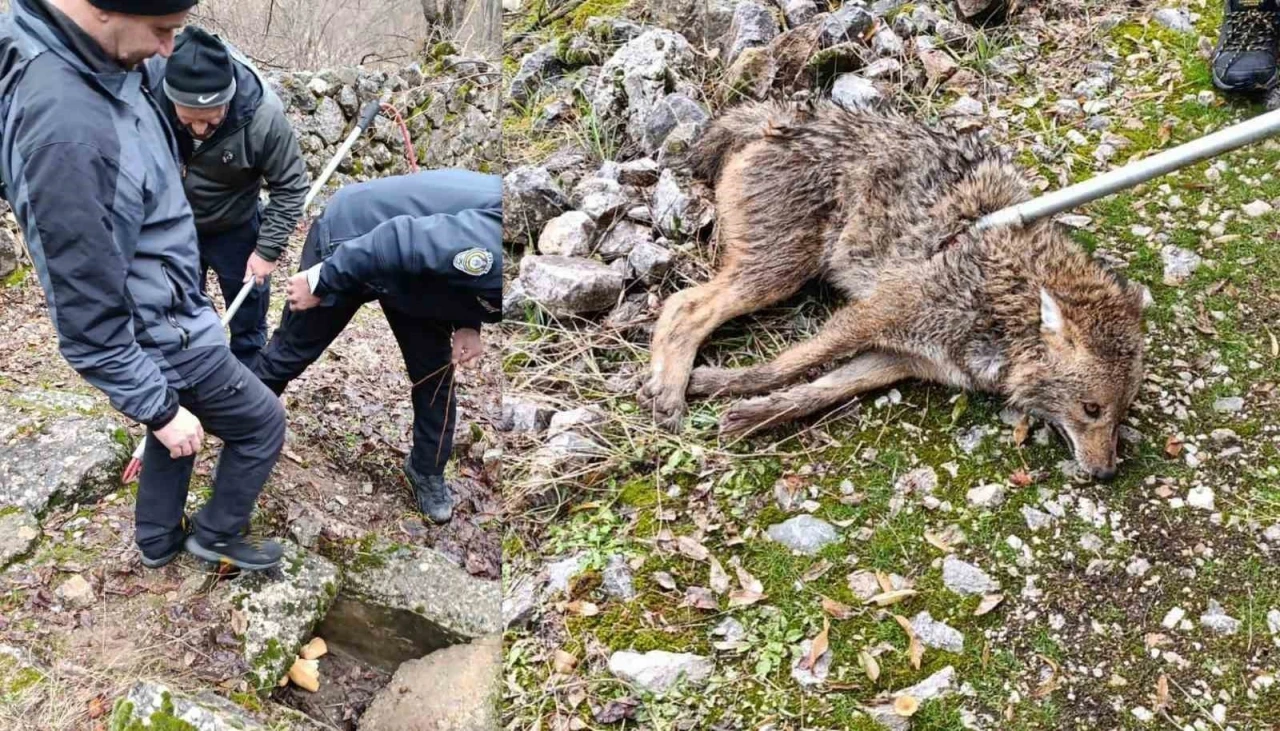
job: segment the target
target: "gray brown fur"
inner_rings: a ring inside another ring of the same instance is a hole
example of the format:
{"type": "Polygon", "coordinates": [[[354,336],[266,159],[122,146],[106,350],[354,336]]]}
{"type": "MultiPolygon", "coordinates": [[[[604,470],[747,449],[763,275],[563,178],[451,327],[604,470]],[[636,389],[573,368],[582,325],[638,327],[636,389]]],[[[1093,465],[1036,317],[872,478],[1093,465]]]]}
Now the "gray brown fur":
{"type": "Polygon", "coordinates": [[[1114,474],[1116,434],[1142,380],[1141,292],[1103,269],[1051,221],[970,236],[966,229],[976,218],[1030,197],[1019,169],[975,137],[932,128],[890,113],[849,111],[828,102],[807,106],[754,103],[733,108],[716,119],[689,155],[691,170],[715,186],[722,262],[711,282],[673,294],[664,306],[653,337],[651,371],[640,398],[666,428],[678,429],[688,396],[768,394],[734,404],[722,417],[721,433],[733,434],[807,415],[900,380],[918,378],[1004,396],[1016,407],[1044,417],[1066,435],[1080,464],[1099,478],[1114,474]],[[700,344],[723,322],[789,298],[813,277],[823,277],[849,299],[813,339],[790,348],[768,363],[742,369],[692,368],[700,344]],[[812,383],[792,386],[814,368],[843,363],[812,383]]]}

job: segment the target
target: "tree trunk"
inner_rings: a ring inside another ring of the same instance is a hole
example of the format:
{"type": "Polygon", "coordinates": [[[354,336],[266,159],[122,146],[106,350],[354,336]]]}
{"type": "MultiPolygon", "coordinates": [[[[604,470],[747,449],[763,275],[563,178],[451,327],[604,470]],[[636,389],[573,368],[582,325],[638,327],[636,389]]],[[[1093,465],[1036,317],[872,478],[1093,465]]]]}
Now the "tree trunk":
{"type": "Polygon", "coordinates": [[[464,55],[496,61],[501,55],[501,38],[502,6],[500,0],[445,0],[460,5],[465,1],[464,9],[454,38],[464,55]]]}

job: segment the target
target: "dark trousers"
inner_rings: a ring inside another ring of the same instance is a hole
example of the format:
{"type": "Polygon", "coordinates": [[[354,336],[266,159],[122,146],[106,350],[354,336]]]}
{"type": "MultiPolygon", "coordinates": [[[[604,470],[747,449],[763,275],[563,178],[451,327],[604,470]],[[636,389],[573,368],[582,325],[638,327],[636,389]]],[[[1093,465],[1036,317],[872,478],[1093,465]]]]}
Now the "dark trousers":
{"type": "MultiPolygon", "coordinates": [[[[255,211],[253,218],[240,226],[213,234],[200,235],[198,243],[201,261],[201,291],[205,292],[205,283],[209,269],[214,271],[226,305],[230,305],[242,287],[248,260],[256,247],[260,222],[260,211],[255,211]]],[[[266,343],[268,329],[267,318],[270,296],[270,279],[262,285],[252,285],[252,290],[229,324],[231,352],[248,367],[266,343]]]]}
{"type": "MultiPolygon", "coordinates": [[[[205,545],[240,533],[248,524],[257,499],[283,448],[285,433],[284,410],[273,393],[225,348],[216,348],[211,356],[220,360],[207,377],[190,388],[179,391],[179,403],[199,419],[205,431],[224,441],[211,498],[193,519],[196,538],[205,545]]],[[[182,536],[180,527],[195,457],[172,459],[167,449],[149,432],[136,499],[136,543],[148,555],[162,555],[182,536]]]]}
{"type": "MultiPolygon", "coordinates": [[[[456,418],[456,394],[453,387],[452,347],[452,327],[439,321],[413,316],[383,305],[383,312],[399,345],[410,380],[414,384],[411,395],[414,412],[413,443],[410,460],[414,470],[424,475],[442,475],[451,454],[456,418]]],[[[281,323],[253,366],[253,371],[271,391],[279,394],[312,363],[316,360],[342,331],[362,305],[377,298],[370,294],[366,296],[335,298],[329,303],[296,313],[285,307],[281,323]]],[[[314,236],[308,236],[299,268],[305,270],[319,261],[314,236]]]]}

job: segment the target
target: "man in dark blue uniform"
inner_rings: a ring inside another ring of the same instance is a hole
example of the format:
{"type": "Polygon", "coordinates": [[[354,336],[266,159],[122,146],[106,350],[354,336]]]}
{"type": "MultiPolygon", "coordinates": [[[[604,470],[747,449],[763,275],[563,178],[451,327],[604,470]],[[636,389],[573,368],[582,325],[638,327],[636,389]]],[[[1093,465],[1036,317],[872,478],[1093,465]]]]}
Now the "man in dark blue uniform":
{"type": "Polygon", "coordinates": [[[289,280],[284,318],[255,364],[254,373],[277,395],[323,353],[364,303],[377,299],[399,344],[413,388],[414,424],[413,447],[404,467],[421,511],[440,524],[452,519],[453,495],[442,474],[451,454],[457,402],[449,393],[454,366],[470,364],[481,355],[480,323],[501,321],[502,279],[502,228],[501,177],[449,168],[384,178],[343,188],[330,200],[323,214],[312,224],[302,252],[301,271],[289,280]]]}

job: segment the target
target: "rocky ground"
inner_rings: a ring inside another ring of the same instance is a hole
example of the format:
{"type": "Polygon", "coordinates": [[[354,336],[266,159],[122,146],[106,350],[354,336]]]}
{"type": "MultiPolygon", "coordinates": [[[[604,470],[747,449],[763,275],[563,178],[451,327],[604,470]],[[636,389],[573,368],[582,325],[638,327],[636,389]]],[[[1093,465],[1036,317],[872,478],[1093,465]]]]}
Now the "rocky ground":
{"type": "MultiPolygon", "coordinates": [[[[511,251],[508,317],[505,492],[511,516],[504,544],[507,728],[780,729],[1267,729],[1280,727],[1280,505],[1276,383],[1280,372],[1276,237],[1280,144],[1259,144],[1092,204],[1061,218],[1083,245],[1149,289],[1147,381],[1124,434],[1120,476],[1106,486],[1079,478],[1061,441],[992,400],[909,383],[812,420],[728,444],[715,437],[725,400],[693,403],[680,437],[659,433],[634,400],[654,318],[664,297],[711,272],[714,200],[669,164],[716,110],[738,98],[827,94],[848,105],[889,104],[932,122],[977,130],[1013,151],[1039,189],[1056,188],[1259,113],[1261,105],[1219,97],[1209,85],[1206,60],[1221,16],[1217,2],[1014,2],[1005,17],[964,16],[982,2],[767,3],[652,0],[645,5],[604,2],[532,6],[511,15],[506,64],[507,236],[511,251]]],[[[721,327],[701,359],[734,366],[758,360],[814,332],[836,301],[817,286],[786,304],[721,327]]]]}
{"type": "MultiPolygon", "coordinates": [[[[289,433],[283,455],[260,499],[253,532],[286,540],[289,558],[277,572],[221,578],[187,555],[158,571],[141,567],[133,543],[134,486],[120,484],[120,473],[141,431],[113,413],[104,397],[81,380],[61,359],[38,282],[16,246],[0,297],[0,510],[0,728],[93,729],[171,728],[162,722],[176,718],[201,729],[296,728],[354,729],[365,710],[414,701],[431,719],[462,718],[476,708],[452,709],[432,695],[442,682],[467,686],[466,699],[481,703],[498,658],[470,640],[495,636],[498,621],[500,446],[496,431],[502,377],[494,331],[480,366],[459,374],[453,392],[460,418],[451,473],[459,499],[452,523],[437,527],[421,518],[400,468],[410,444],[412,408],[400,352],[375,302],[365,307],[331,348],[286,392],[289,433]],[[321,691],[311,694],[294,683],[277,689],[302,647],[316,635],[328,640],[331,652],[317,659],[321,691]],[[429,665],[396,684],[402,662],[429,665]]],[[[448,98],[435,122],[433,80],[446,79],[451,90],[469,82],[418,68],[417,86],[400,82],[399,94],[419,95],[421,117],[409,122],[421,142],[419,164],[479,166],[496,155],[496,123],[464,133],[457,130],[480,113],[477,86],[448,98]],[[449,146],[470,140],[465,151],[449,146]]],[[[340,108],[336,132],[312,128],[296,96],[288,104],[311,150],[313,174],[344,133],[348,74],[362,95],[383,83],[364,73],[338,71],[297,76],[316,109],[340,108]]],[[[401,156],[404,147],[373,134],[360,147],[343,181],[403,171],[403,158],[361,171],[360,166],[379,152],[401,156]]],[[[211,436],[198,460],[188,505],[193,512],[207,497],[220,444],[211,436]]],[[[282,284],[302,245],[299,233],[278,272],[270,321],[279,324],[282,284]]],[[[405,729],[386,711],[361,729],[405,729]]],[[[18,241],[10,219],[0,243],[18,241]]]]}

